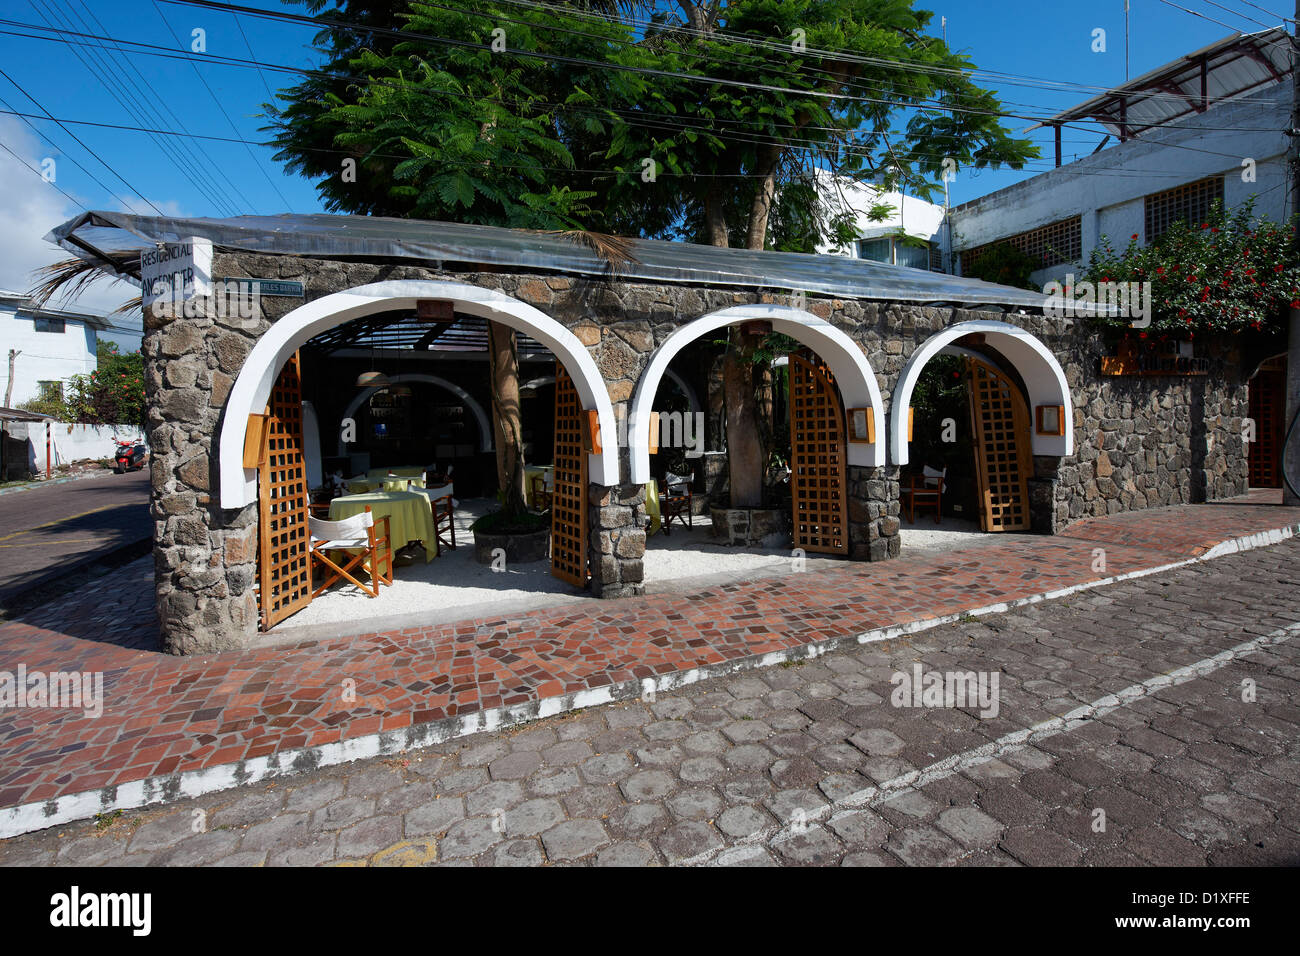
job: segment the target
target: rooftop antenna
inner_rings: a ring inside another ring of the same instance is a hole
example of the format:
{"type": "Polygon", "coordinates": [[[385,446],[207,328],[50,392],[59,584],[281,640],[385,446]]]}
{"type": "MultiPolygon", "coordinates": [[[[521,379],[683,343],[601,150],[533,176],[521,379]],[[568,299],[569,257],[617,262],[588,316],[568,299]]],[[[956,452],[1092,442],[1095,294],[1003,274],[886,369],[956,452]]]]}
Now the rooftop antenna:
{"type": "Polygon", "coordinates": [[[1129,57],[1129,22],[1130,0],[1125,0],[1124,4],[1125,20],[1125,84],[1129,81],[1130,76],[1129,57]]]}
{"type": "Polygon", "coordinates": [[[943,41],[946,47],[947,41],[946,28],[947,20],[946,16],[941,16],[941,26],[943,41]]]}

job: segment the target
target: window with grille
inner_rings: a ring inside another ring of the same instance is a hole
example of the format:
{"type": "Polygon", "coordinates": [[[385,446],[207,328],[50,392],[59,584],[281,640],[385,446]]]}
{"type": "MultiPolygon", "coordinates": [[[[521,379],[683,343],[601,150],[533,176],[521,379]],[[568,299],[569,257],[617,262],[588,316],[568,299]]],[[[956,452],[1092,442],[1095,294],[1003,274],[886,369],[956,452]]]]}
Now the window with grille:
{"type": "Polygon", "coordinates": [[[962,272],[969,276],[971,268],[982,255],[996,246],[1005,244],[1010,245],[1041,263],[1043,268],[1060,264],[1079,261],[1082,255],[1081,236],[1081,216],[1077,216],[1025,232],[961,251],[962,272]]]}
{"type": "Polygon", "coordinates": [[[1173,223],[1182,220],[1193,223],[1205,220],[1213,203],[1224,201],[1224,178],[1220,176],[1197,181],[1145,197],[1145,241],[1149,244],[1164,235],[1173,223]]]}
{"type": "Polygon", "coordinates": [[[62,401],[64,396],[64,383],[61,381],[42,380],[38,382],[38,390],[39,400],[47,402],[52,401],[62,401]]]}
{"type": "Polygon", "coordinates": [[[887,237],[874,239],[866,239],[858,241],[858,257],[861,259],[922,269],[931,268],[932,250],[929,243],[902,242],[887,237]]]}
{"type": "Polygon", "coordinates": [[[65,320],[61,318],[53,318],[42,316],[34,316],[34,331],[39,332],[61,334],[65,332],[65,320]]]}

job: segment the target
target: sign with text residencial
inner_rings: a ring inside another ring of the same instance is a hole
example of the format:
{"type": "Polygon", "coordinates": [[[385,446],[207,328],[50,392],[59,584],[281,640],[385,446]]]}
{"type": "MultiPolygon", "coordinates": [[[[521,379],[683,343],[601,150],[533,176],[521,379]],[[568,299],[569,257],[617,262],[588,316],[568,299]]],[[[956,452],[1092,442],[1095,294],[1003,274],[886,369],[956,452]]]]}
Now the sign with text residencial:
{"type": "Polygon", "coordinates": [[[212,244],[210,240],[192,237],[177,243],[166,243],[141,253],[142,302],[145,309],[158,299],[168,299],[182,302],[200,296],[212,295],[212,244]]]}

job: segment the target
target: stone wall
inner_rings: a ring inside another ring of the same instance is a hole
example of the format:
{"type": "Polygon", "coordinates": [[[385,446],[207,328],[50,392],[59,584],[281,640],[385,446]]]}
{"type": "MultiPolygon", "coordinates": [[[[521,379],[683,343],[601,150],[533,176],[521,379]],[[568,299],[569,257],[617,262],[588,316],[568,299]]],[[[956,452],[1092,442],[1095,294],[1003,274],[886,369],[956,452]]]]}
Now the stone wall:
{"type": "MultiPolygon", "coordinates": [[[[1032,492],[1036,529],[1051,533],[1084,516],[1244,493],[1247,465],[1240,434],[1247,398],[1235,351],[1224,346],[1221,369],[1207,379],[1102,379],[1097,368],[1103,345],[1079,327],[1067,328],[1043,317],[811,297],[807,309],[845,331],[860,344],[878,378],[886,406],[908,357],[930,334],[957,322],[986,318],[1011,322],[1038,336],[1056,354],[1067,374],[1074,405],[1075,455],[1036,461],[1032,492]]],[[[166,648],[177,653],[196,653],[241,646],[256,635],[256,506],[224,511],[215,503],[213,457],[227,395],[257,337],[304,299],[264,298],[252,319],[210,312],[197,318],[146,315],[144,342],[159,606],[166,648]]],[[[616,414],[626,415],[637,381],[652,352],[680,325],[727,306],[789,299],[765,293],[597,279],[496,273],[456,273],[406,266],[218,252],[213,276],[298,280],[304,284],[306,300],[377,281],[446,278],[495,289],[530,303],[570,328],[588,349],[606,381],[616,414]]],[[[645,512],[643,487],[626,484],[611,488],[594,485],[590,489],[589,554],[594,592],[608,598],[642,593],[645,512]]],[[[899,555],[899,469],[892,465],[884,468],[851,468],[848,477],[851,557],[876,560],[899,555]]],[[[627,450],[620,450],[623,481],[629,476],[627,450]]]]}

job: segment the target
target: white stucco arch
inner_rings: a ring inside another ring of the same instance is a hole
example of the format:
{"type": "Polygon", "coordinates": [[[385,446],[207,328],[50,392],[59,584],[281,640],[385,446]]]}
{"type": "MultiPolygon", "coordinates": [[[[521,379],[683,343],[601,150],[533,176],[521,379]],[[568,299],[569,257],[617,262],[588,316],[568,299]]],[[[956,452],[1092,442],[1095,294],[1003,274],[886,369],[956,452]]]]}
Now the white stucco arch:
{"type": "MultiPolygon", "coordinates": [[[[493,450],[493,432],[490,419],[480,403],[459,385],[438,376],[424,373],[408,373],[388,377],[388,385],[367,386],[352,400],[343,414],[344,419],[352,418],[365,402],[374,394],[392,385],[410,382],[421,382],[437,386],[451,392],[463,401],[474,417],[478,426],[480,435],[479,450],[485,452],[493,450]]],[[[341,439],[338,443],[338,455],[347,454],[345,444],[341,439]]]]}
{"type": "Polygon", "coordinates": [[[980,333],[1017,370],[1028,390],[1032,454],[1047,456],[1065,456],[1073,453],[1073,414],[1069,387],[1063,370],[1052,352],[1034,335],[1012,324],[989,320],[977,320],[953,325],[927,338],[913,353],[901,373],[892,398],[890,418],[890,455],[892,463],[900,466],[909,463],[909,444],[907,438],[907,413],[915,386],[926,363],[955,340],[972,333],[980,333]],[[1036,405],[1060,405],[1064,407],[1064,434],[1059,436],[1037,435],[1033,422],[1036,405]]]}
{"type": "Polygon", "coordinates": [[[871,407],[873,415],[876,441],[872,443],[848,443],[848,464],[872,467],[885,465],[884,420],[882,398],[876,378],[861,348],[846,334],[821,318],[794,307],[774,304],[755,304],[730,307],[701,317],[677,329],[656,349],[641,376],[634,394],[629,419],[631,482],[642,485],[650,480],[649,433],[654,398],[671,361],[686,345],[708,333],[732,324],[758,320],[769,321],[774,331],[794,338],[815,351],[830,367],[847,408],[871,407]]]}
{"type": "Polygon", "coordinates": [[[495,321],[526,333],[550,349],[569,372],[584,409],[596,411],[603,437],[602,452],[589,455],[589,481],[610,486],[619,484],[616,425],[606,386],[593,359],[576,336],[560,323],[534,307],[499,292],[463,283],[439,280],[396,280],[365,285],[325,296],[300,306],[272,325],[253,347],[231,390],[225,408],[218,453],[220,505],[228,509],[244,507],[257,499],[256,471],[242,468],[242,453],[249,415],[264,411],[274,382],[285,362],[312,337],[334,326],[381,311],[414,309],[419,299],[453,300],[457,311],[495,321]]]}

